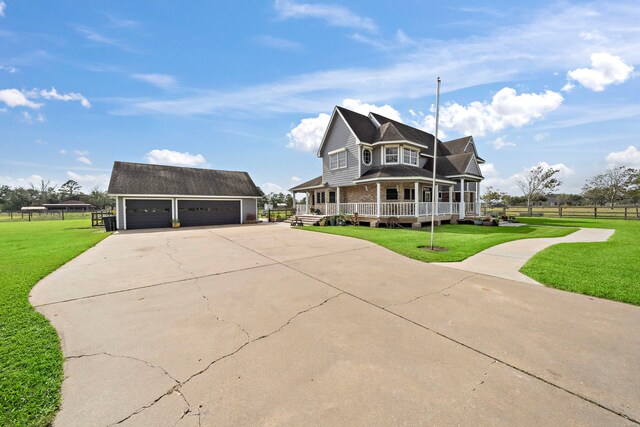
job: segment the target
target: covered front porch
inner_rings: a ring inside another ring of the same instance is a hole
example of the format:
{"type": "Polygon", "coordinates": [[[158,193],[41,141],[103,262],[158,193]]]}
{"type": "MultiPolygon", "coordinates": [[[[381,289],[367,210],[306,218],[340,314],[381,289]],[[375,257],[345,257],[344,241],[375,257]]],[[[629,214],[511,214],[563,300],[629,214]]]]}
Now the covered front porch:
{"type": "MultiPolygon", "coordinates": [[[[432,221],[433,197],[437,197],[435,205],[434,220],[437,223],[479,215],[480,207],[478,200],[478,182],[464,182],[465,180],[437,183],[434,190],[431,181],[424,179],[410,181],[394,180],[382,180],[341,187],[320,186],[303,192],[305,196],[303,203],[296,205],[296,215],[318,215],[357,214],[362,222],[369,222],[373,227],[388,218],[397,217],[399,222],[410,223],[416,227],[432,221]]],[[[296,199],[296,192],[294,192],[294,204],[296,199]]]]}

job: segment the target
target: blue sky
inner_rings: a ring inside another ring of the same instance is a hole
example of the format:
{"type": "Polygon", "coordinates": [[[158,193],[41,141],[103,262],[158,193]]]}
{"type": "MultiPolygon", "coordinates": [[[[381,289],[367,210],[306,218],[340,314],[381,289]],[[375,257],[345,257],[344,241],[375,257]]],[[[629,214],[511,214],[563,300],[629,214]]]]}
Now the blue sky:
{"type": "Polygon", "coordinates": [[[485,164],[486,183],[516,194],[515,181],[522,170],[542,162],[561,168],[563,191],[579,191],[585,178],[616,164],[640,167],[640,79],[636,78],[640,63],[640,11],[636,1],[596,2],[427,1],[313,2],[286,0],[256,2],[34,1],[0,0],[0,184],[23,185],[45,178],[59,184],[73,177],[88,191],[96,185],[106,188],[113,160],[151,162],[247,171],[265,191],[277,191],[320,174],[315,148],[334,104],[366,112],[373,109],[431,131],[436,76],[443,79],[441,101],[443,139],[473,134],[485,164]]]}

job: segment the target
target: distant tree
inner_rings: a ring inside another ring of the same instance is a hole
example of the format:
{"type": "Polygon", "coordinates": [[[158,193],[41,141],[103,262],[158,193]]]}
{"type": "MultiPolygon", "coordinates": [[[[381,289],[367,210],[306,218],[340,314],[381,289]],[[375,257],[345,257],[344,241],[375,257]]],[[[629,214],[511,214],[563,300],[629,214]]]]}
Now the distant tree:
{"type": "Polygon", "coordinates": [[[81,186],[74,180],[69,180],[60,186],[59,192],[62,197],[68,199],[76,195],[80,195],[81,186]]]}
{"type": "Polygon", "coordinates": [[[115,200],[111,197],[104,191],[103,191],[97,186],[92,189],[90,194],[85,197],[86,202],[103,210],[112,208],[115,204],[115,200]]]}
{"type": "Polygon", "coordinates": [[[31,189],[38,192],[38,200],[39,204],[50,203],[55,203],[59,201],[59,195],[56,191],[56,186],[51,184],[51,180],[47,180],[41,179],[41,180],[38,186],[31,184],[31,189]]]}
{"type": "Polygon", "coordinates": [[[0,187],[0,208],[5,208],[5,204],[6,204],[11,192],[14,191],[7,185],[3,185],[1,186],[0,187]]]}
{"type": "Polygon", "coordinates": [[[628,189],[629,185],[629,180],[632,175],[629,168],[623,166],[619,166],[608,170],[591,178],[583,188],[585,194],[589,194],[591,198],[595,198],[602,202],[607,203],[613,208],[616,202],[623,200],[628,189]]]}
{"type": "Polygon", "coordinates": [[[257,187],[258,191],[259,192],[261,196],[259,201],[259,205],[263,207],[267,204],[269,203],[269,196],[265,194],[263,190],[259,187],[257,187]]]}
{"type": "Polygon", "coordinates": [[[578,205],[582,203],[583,201],[583,196],[574,194],[566,194],[562,193],[557,195],[556,198],[557,203],[561,206],[566,205],[578,205]]]}
{"type": "Polygon", "coordinates": [[[502,200],[505,205],[508,206],[513,206],[522,205],[526,203],[526,199],[522,196],[517,196],[505,195],[502,200]]]}
{"type": "Polygon", "coordinates": [[[284,204],[286,201],[286,196],[281,192],[279,193],[271,193],[269,196],[269,203],[270,203],[275,207],[279,204],[284,204]]]}
{"type": "Polygon", "coordinates": [[[293,198],[292,194],[286,194],[285,199],[286,207],[288,208],[292,208],[293,206],[293,198]]]}
{"type": "Polygon", "coordinates": [[[627,186],[627,191],[626,198],[633,204],[637,206],[640,204],[640,169],[628,169],[627,186]]]}
{"type": "Polygon", "coordinates": [[[561,183],[556,177],[560,170],[558,169],[544,167],[542,164],[525,171],[521,179],[517,181],[517,185],[521,190],[526,201],[526,205],[530,206],[531,202],[540,197],[557,189],[561,183]]]}
{"type": "Polygon", "coordinates": [[[39,199],[39,191],[31,188],[27,189],[21,187],[17,187],[12,190],[7,194],[7,198],[5,202],[5,208],[8,210],[19,210],[23,207],[38,205],[39,199]]]}
{"type": "Polygon", "coordinates": [[[501,203],[506,195],[507,194],[498,190],[494,190],[492,186],[488,186],[481,197],[481,200],[490,208],[491,208],[501,203]]]}

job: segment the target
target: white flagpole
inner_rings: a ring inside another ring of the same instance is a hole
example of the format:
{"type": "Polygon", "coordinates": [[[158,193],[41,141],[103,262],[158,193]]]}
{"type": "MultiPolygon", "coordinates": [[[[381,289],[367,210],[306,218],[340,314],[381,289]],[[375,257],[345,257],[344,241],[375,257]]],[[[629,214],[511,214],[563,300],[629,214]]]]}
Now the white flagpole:
{"type": "Polygon", "coordinates": [[[438,136],[439,114],[439,104],[440,88],[441,80],[439,76],[437,79],[436,103],[435,124],[434,146],[433,153],[433,161],[432,184],[431,194],[432,200],[431,225],[430,236],[430,246],[432,251],[434,248],[434,230],[435,212],[437,208],[437,200],[438,196],[435,192],[436,186],[436,164],[437,158],[438,136]]]}

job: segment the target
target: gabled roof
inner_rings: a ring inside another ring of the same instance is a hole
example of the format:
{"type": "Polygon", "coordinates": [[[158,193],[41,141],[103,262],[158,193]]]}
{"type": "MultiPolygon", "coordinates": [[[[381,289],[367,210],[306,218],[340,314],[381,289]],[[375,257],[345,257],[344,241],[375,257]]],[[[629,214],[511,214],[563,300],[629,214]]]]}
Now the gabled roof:
{"type": "Polygon", "coordinates": [[[484,159],[480,158],[478,155],[476,146],[472,136],[467,136],[459,138],[452,140],[443,142],[445,149],[451,154],[459,154],[464,153],[470,143],[471,143],[474,149],[474,153],[479,163],[485,163],[484,159]]]}
{"type": "Polygon", "coordinates": [[[344,118],[348,125],[353,131],[361,142],[374,143],[377,129],[371,120],[366,116],[342,107],[337,106],[336,108],[344,118]]]}
{"type": "MultiPolygon", "coordinates": [[[[474,153],[461,153],[437,158],[437,172],[443,175],[450,176],[465,175],[470,162],[474,159],[474,153]]],[[[480,175],[472,174],[481,178],[483,177],[480,175]]]]}
{"type": "Polygon", "coordinates": [[[247,172],[191,168],[115,161],[108,189],[109,194],[138,195],[168,195],[219,196],[252,197],[260,197],[260,192],[250,177],[247,172]]]}
{"type": "Polygon", "coordinates": [[[318,187],[322,186],[322,175],[320,176],[312,179],[289,189],[289,191],[295,191],[302,190],[310,188],[318,187]]]}
{"type": "Polygon", "coordinates": [[[395,128],[403,137],[401,139],[416,143],[423,146],[429,150],[433,150],[434,136],[428,133],[400,122],[388,118],[372,112],[371,116],[375,118],[382,126],[387,123],[392,124],[395,128]]]}

